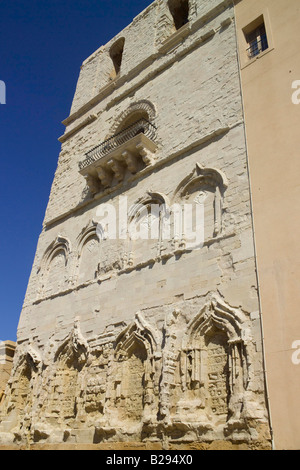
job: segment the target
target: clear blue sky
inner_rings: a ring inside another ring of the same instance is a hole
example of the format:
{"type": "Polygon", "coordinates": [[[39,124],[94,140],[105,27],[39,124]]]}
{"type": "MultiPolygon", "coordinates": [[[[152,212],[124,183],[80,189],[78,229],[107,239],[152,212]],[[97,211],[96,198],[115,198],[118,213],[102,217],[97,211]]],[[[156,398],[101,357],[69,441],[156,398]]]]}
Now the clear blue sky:
{"type": "Polygon", "coordinates": [[[0,144],[1,166],[0,176],[1,202],[1,236],[0,317],[0,340],[16,340],[16,331],[48,199],[60,149],[58,138],[65,131],[61,121],[68,117],[82,61],[99,47],[107,42],[132,21],[134,17],[150,4],[151,0],[12,0],[0,2],[0,79],[6,83],[6,105],[0,104],[0,144]]]}

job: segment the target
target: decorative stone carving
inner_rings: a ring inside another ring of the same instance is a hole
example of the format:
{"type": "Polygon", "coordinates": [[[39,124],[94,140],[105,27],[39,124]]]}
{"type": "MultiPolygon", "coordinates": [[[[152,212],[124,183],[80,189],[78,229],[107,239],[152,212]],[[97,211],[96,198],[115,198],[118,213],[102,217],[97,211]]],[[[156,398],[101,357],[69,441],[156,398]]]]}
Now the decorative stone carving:
{"type": "Polygon", "coordinates": [[[183,391],[198,401],[201,412],[198,418],[206,428],[211,430],[211,426],[224,425],[235,422],[241,424],[242,411],[245,407],[246,393],[249,380],[249,370],[248,343],[250,339],[246,325],[246,318],[242,312],[227,305],[219,298],[215,296],[206,304],[200,312],[189,324],[182,341],[181,370],[183,391]]]}
{"type": "Polygon", "coordinates": [[[127,253],[128,266],[132,266],[150,259],[153,262],[160,257],[163,243],[164,218],[168,216],[169,206],[169,199],[162,193],[149,190],[145,195],[141,197],[129,208],[128,215],[128,228],[127,253]],[[140,255],[143,251],[143,256],[140,255]]]}
{"type": "Polygon", "coordinates": [[[79,320],[76,320],[72,330],[56,349],[54,343],[50,341],[44,363],[45,370],[43,375],[42,410],[40,414],[40,420],[50,423],[58,428],[63,425],[65,428],[75,420],[82,406],[82,397],[85,386],[81,381],[83,368],[87,363],[90,353],[88,344],[80,331],[79,320]]]}
{"type": "Polygon", "coordinates": [[[0,443],[2,434],[4,439],[16,440],[27,440],[30,433],[31,422],[36,406],[35,399],[39,392],[38,388],[39,384],[39,379],[42,364],[40,352],[33,346],[32,342],[27,343],[19,346],[14,361],[14,365],[9,383],[9,393],[5,398],[3,404],[7,411],[5,415],[6,424],[4,428],[9,427],[10,431],[7,435],[3,434],[3,430],[0,426],[0,443]]]}
{"type": "Polygon", "coordinates": [[[159,410],[160,418],[164,420],[165,425],[170,425],[170,420],[171,392],[171,388],[175,382],[175,371],[177,367],[179,352],[176,343],[178,335],[176,321],[180,311],[176,309],[165,319],[164,328],[164,338],[165,346],[163,350],[162,361],[162,375],[160,383],[160,408],[159,410]]]}
{"type": "Polygon", "coordinates": [[[71,332],[58,349],[54,357],[54,361],[59,360],[63,357],[64,363],[71,363],[73,368],[81,369],[87,361],[89,354],[89,347],[87,342],[80,331],[79,320],[75,320],[74,327],[71,332]]]}
{"type": "Polygon", "coordinates": [[[228,186],[228,182],[224,173],[214,168],[205,168],[198,163],[197,163],[193,172],[184,179],[177,188],[174,195],[174,201],[176,202],[182,200],[188,201],[192,198],[195,203],[206,204],[206,199],[208,203],[206,209],[205,223],[209,228],[210,224],[207,214],[212,213],[212,229],[207,235],[211,234],[212,238],[218,236],[222,230],[222,208],[224,193],[228,186]]]}
{"type": "Polygon", "coordinates": [[[120,182],[121,181],[125,178],[124,177],[125,170],[121,163],[117,160],[116,159],[112,159],[107,162],[108,167],[110,167],[114,173],[115,178],[120,182]]]}
{"type": "Polygon", "coordinates": [[[25,345],[22,347],[18,348],[18,352],[16,356],[16,358],[14,362],[13,374],[25,364],[28,364],[31,368],[36,369],[38,368],[41,363],[41,356],[39,352],[30,344],[29,345],[25,345]]]}
{"type": "Polygon", "coordinates": [[[106,137],[106,140],[119,132],[121,128],[127,120],[129,116],[134,115],[144,116],[148,121],[153,123],[155,121],[156,113],[156,109],[154,104],[148,100],[142,100],[135,102],[131,103],[125,111],[121,112],[115,120],[113,125],[111,128],[109,133],[106,137]]]}
{"type": "Polygon", "coordinates": [[[112,415],[112,421],[116,426],[120,419],[121,419],[144,426],[151,425],[151,422],[156,420],[155,415],[155,410],[157,409],[158,391],[158,379],[156,367],[156,362],[161,358],[160,341],[155,330],[145,321],[141,313],[137,313],[134,322],[130,325],[116,338],[114,354],[114,375],[112,389],[110,393],[111,399],[110,412],[112,415]]]}
{"type": "Polygon", "coordinates": [[[131,152],[127,151],[122,152],[122,156],[124,159],[130,172],[133,174],[137,173],[139,166],[137,157],[131,152]]]}
{"type": "Polygon", "coordinates": [[[83,230],[77,238],[76,257],[76,264],[73,283],[74,286],[79,283],[87,282],[95,279],[97,271],[97,267],[99,263],[100,252],[99,251],[99,240],[97,230],[97,222],[91,221],[83,230]]]}
{"type": "Polygon", "coordinates": [[[152,164],[154,159],[153,153],[148,150],[143,143],[139,143],[136,147],[136,148],[141,156],[146,166],[148,166],[152,164]]]}
{"type": "Polygon", "coordinates": [[[100,165],[97,169],[98,176],[104,188],[107,188],[111,186],[113,175],[110,171],[108,171],[101,166],[100,165]]]}
{"type": "Polygon", "coordinates": [[[59,291],[67,288],[69,283],[71,280],[67,271],[69,261],[71,253],[71,246],[69,241],[65,237],[58,236],[48,247],[43,257],[39,270],[38,269],[39,278],[38,297],[41,298],[41,297],[54,294],[59,291]]]}
{"type": "Polygon", "coordinates": [[[85,174],[84,177],[86,180],[87,185],[92,195],[94,195],[98,193],[100,188],[100,183],[98,178],[89,174],[85,174]]]}

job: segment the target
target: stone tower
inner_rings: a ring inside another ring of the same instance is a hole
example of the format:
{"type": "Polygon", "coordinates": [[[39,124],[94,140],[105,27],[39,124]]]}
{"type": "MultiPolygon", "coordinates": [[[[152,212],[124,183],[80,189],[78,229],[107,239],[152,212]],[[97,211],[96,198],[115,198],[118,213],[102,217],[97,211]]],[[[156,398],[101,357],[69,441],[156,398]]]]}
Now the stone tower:
{"type": "Polygon", "coordinates": [[[19,324],[14,366],[1,410],[0,442],[22,446],[92,444],[102,448],[109,443],[117,449],[125,445],[153,448],[205,447],[218,440],[221,447],[269,448],[269,425],[265,396],[263,360],[245,138],[233,6],[229,0],[156,0],[119,34],[89,57],[82,65],[70,115],[64,122],[67,131],[60,139],[62,146],[19,324]]]}

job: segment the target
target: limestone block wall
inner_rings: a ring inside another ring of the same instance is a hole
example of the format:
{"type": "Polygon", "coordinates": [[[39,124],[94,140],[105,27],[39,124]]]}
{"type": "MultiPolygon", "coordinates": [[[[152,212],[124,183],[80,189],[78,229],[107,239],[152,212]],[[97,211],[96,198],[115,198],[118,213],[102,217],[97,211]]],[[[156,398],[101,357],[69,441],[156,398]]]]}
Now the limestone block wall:
{"type": "Polygon", "coordinates": [[[5,394],[5,389],[9,380],[13,364],[13,359],[15,351],[15,343],[11,341],[2,341],[0,344],[0,404],[4,398],[5,394]]]}
{"type": "Polygon", "coordinates": [[[20,443],[71,443],[143,442],[175,447],[185,443],[209,443],[217,440],[236,444],[247,443],[248,449],[269,447],[268,415],[265,397],[262,346],[254,253],[246,153],[233,12],[229,1],[191,1],[189,21],[176,31],[167,1],[154,2],[111,42],[97,51],[83,64],[70,116],[65,120],[66,132],[61,138],[62,147],[19,324],[17,348],[9,394],[2,408],[0,441],[20,443]],[[141,158],[132,171],[122,163],[121,179],[116,170],[108,185],[95,181],[95,175],[84,177],[78,166],[90,150],[116,133],[135,116],[146,117],[156,129],[153,151],[143,150],[136,158],[141,158]],[[113,209],[117,223],[157,224],[157,236],[147,240],[136,240],[126,232],[115,238],[108,236],[107,226],[99,216],[108,207],[113,209]],[[203,239],[199,246],[190,246],[188,233],[175,231],[175,207],[201,207],[203,239]],[[125,38],[121,70],[114,76],[108,74],[112,64],[108,52],[120,37],[125,38]],[[163,237],[166,221],[170,223],[170,237],[163,237]],[[148,209],[157,206],[159,211],[153,219],[148,209]],[[137,49],[137,39],[144,45],[137,49]]]}

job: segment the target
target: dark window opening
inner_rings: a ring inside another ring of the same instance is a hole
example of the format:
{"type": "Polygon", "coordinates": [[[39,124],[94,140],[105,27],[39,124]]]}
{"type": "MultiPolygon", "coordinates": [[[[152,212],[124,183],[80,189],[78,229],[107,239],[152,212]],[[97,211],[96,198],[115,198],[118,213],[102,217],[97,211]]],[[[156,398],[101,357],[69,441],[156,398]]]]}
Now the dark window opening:
{"type": "Polygon", "coordinates": [[[168,0],[168,6],[173,18],[176,30],[180,29],[182,26],[189,22],[189,0],[168,0]]]}
{"type": "Polygon", "coordinates": [[[110,52],[110,56],[113,62],[114,68],[117,76],[120,72],[122,62],[123,54],[125,39],[121,38],[111,47],[110,52]]]}
{"type": "Polygon", "coordinates": [[[252,58],[258,55],[269,47],[268,42],[266,31],[264,22],[260,24],[260,25],[246,35],[246,40],[249,46],[247,49],[247,51],[249,58],[252,58]]]}

